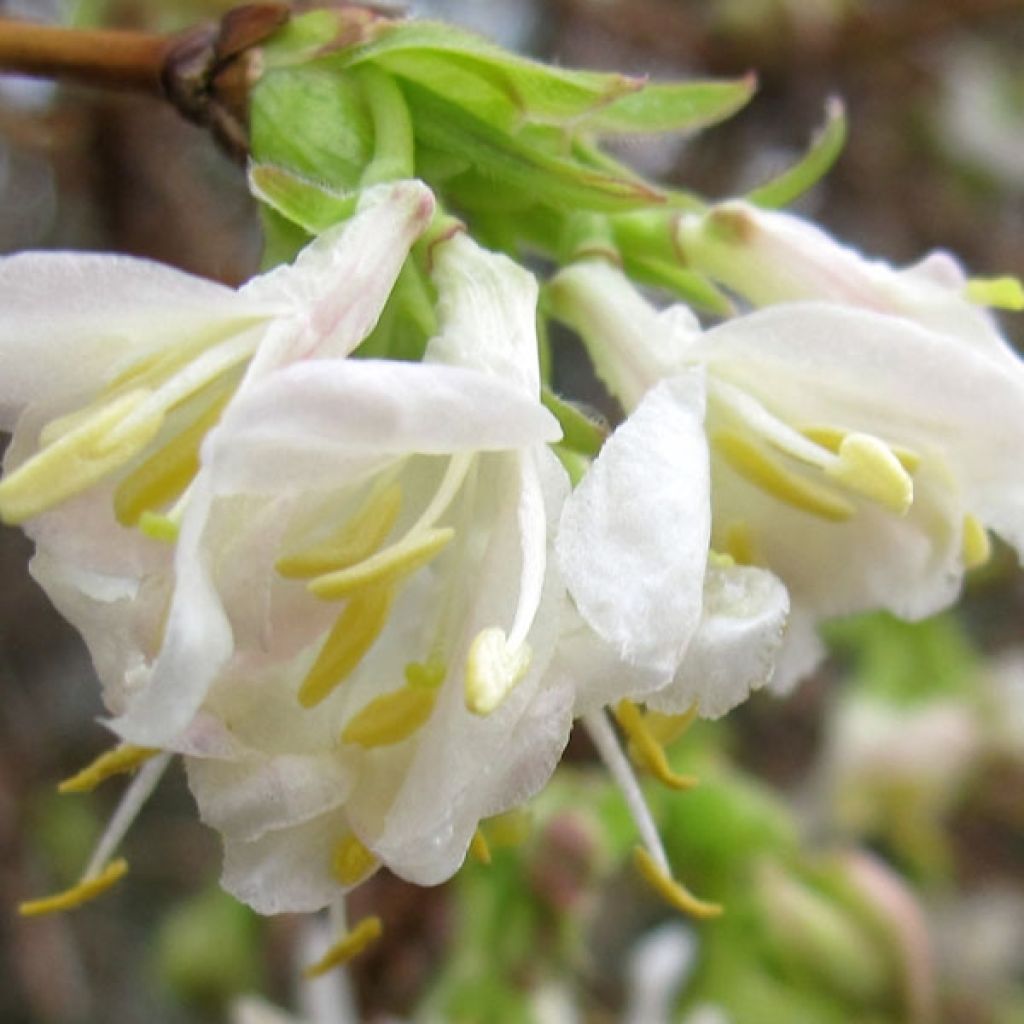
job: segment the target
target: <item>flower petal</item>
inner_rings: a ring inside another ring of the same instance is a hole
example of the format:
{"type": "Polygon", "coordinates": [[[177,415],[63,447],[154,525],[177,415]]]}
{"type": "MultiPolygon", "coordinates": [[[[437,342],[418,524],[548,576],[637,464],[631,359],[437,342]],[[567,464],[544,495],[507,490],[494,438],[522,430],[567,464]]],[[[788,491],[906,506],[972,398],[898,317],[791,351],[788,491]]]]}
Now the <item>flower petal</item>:
{"type": "Polygon", "coordinates": [[[534,276],[504,255],[487,251],[476,244],[470,236],[461,231],[434,247],[432,277],[438,289],[439,334],[428,343],[426,361],[477,369],[518,385],[529,395],[538,396],[540,388],[536,323],[538,289],[534,276]]]}
{"type": "Polygon", "coordinates": [[[773,574],[758,568],[734,566],[723,567],[709,565],[705,581],[701,622],[691,641],[680,669],[670,685],[647,697],[647,705],[653,709],[673,714],[684,712],[696,702],[703,718],[718,718],[745,700],[749,693],[767,684],[773,675],[775,658],[783,640],[790,600],[784,586],[773,574]]]}
{"type": "Polygon", "coordinates": [[[236,293],[227,287],[154,262],[122,256],[66,252],[17,254],[0,259],[0,304],[4,312],[0,333],[0,429],[11,430],[16,414],[26,406],[41,401],[56,403],[63,397],[98,388],[127,366],[184,338],[191,341],[207,335],[211,340],[276,313],[276,304],[236,293]]]}
{"type": "Polygon", "coordinates": [[[316,486],[379,465],[382,460],[419,453],[429,454],[510,449],[533,443],[557,440],[561,433],[556,421],[536,400],[527,398],[515,387],[472,370],[444,366],[365,360],[297,364],[255,385],[229,408],[219,428],[208,439],[205,454],[212,466],[218,490],[278,491],[288,487],[316,486]]]}
{"type": "Polygon", "coordinates": [[[698,370],[667,380],[650,391],[630,417],[616,430],[564,507],[557,546],[561,572],[581,614],[602,639],[611,644],[626,662],[673,675],[700,619],[704,575],[710,531],[709,467],[707,446],[703,435],[704,381],[698,370]]]}

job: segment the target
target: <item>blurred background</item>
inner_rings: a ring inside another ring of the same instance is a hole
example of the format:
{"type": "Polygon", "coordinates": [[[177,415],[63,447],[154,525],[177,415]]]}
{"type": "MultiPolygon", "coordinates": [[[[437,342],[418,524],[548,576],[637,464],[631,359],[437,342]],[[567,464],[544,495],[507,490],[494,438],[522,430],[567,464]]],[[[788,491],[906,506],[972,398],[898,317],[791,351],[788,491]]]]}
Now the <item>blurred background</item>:
{"type": "MultiPolygon", "coordinates": [[[[424,891],[380,875],[354,898],[354,917],[372,908],[385,919],[385,938],[351,970],[360,1019],[741,1024],[913,1023],[1020,1024],[1024,1021],[1024,579],[1010,554],[999,548],[992,563],[972,577],[957,614],[910,627],[879,616],[839,623],[829,634],[834,657],[787,702],[758,695],[722,726],[699,725],[673,748],[673,762],[705,780],[692,794],[650,793],[681,878],[729,907],[721,923],[693,930],[643,891],[627,866],[631,826],[582,739],[574,738],[566,767],[524,821],[501,822],[490,867],[471,864],[449,885],[424,891]]],[[[849,141],[835,168],[799,208],[854,246],[896,263],[911,262],[935,245],[950,248],[979,276],[1024,273],[1024,2],[1004,0],[422,0],[412,11],[465,23],[507,46],[566,64],[677,78],[758,72],[760,93],[742,114],[696,139],[633,140],[621,154],[645,172],[716,198],[741,194],[796,160],[820,122],[828,96],[842,96],[850,119],[849,141]]],[[[25,571],[31,548],[19,531],[3,528],[0,544],[0,1018],[6,1023],[271,1021],[246,993],[295,1009],[295,957],[302,921],[258,919],[218,890],[219,842],[198,823],[181,772],[172,772],[128,839],[129,878],[104,899],[71,915],[25,921],[15,916],[15,903],[73,882],[117,797],[117,781],[89,796],[56,797],[55,785],[108,744],[88,657],[25,571]]],[[[200,131],[154,101],[0,76],[0,251],[66,247],[145,255],[235,285],[255,271],[260,233],[241,171],[200,131]]],[[[30,19],[171,30],[216,15],[232,5],[217,0],[6,0],[0,14],[30,19]]],[[[1024,341],[1024,316],[1006,320],[1008,336],[1024,341]]]]}

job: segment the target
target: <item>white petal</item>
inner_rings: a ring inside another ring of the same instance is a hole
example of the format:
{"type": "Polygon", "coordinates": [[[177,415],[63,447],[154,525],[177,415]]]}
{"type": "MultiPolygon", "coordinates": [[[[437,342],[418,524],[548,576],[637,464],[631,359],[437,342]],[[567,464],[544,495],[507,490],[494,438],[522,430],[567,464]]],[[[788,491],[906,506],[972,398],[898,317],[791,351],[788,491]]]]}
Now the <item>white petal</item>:
{"type": "Polygon", "coordinates": [[[336,845],[349,831],[343,814],[334,810],[295,827],[267,832],[258,839],[248,842],[225,837],[222,887],[262,915],[313,912],[333,903],[340,895],[340,886],[330,872],[331,854],[336,845]]]}
{"type": "Polygon", "coordinates": [[[767,409],[795,426],[831,424],[849,430],[860,430],[920,452],[943,458],[961,488],[963,505],[1024,552],[1024,482],[1019,471],[1020,452],[1024,446],[1024,369],[1019,362],[1006,363],[905,320],[816,302],[774,306],[710,330],[693,350],[712,372],[757,397],[767,409]]]}
{"type": "Polygon", "coordinates": [[[0,429],[11,429],[16,413],[30,404],[94,390],[136,360],[176,342],[217,337],[273,314],[276,306],[243,296],[223,286],[150,261],[122,256],[57,252],[20,254],[0,259],[0,308],[4,309],[0,332],[0,429]]]}
{"type": "Polygon", "coordinates": [[[814,616],[798,604],[793,604],[787,621],[782,646],[775,659],[775,671],[767,687],[774,694],[781,697],[787,696],[801,681],[810,676],[827,656],[827,650],[818,633],[814,616]]]}
{"type": "Polygon", "coordinates": [[[257,384],[236,400],[207,442],[205,453],[213,467],[219,490],[266,490],[319,485],[379,466],[385,460],[414,453],[441,454],[471,450],[498,450],[558,439],[561,430],[552,416],[534,399],[528,399],[515,387],[477,372],[444,366],[367,360],[303,363],[286,369],[257,384]]]}
{"type": "Polygon", "coordinates": [[[539,395],[540,383],[536,326],[538,289],[534,276],[505,256],[482,249],[463,231],[433,248],[432,277],[438,289],[439,334],[429,342],[425,358],[429,361],[477,369],[518,385],[530,396],[539,395]]]}
{"type": "Polygon", "coordinates": [[[176,586],[168,617],[164,640],[148,681],[132,701],[126,712],[109,724],[127,741],[144,746],[162,746],[184,730],[199,709],[216,675],[231,655],[233,647],[232,631],[211,575],[217,538],[215,530],[207,537],[208,520],[214,503],[203,473],[194,482],[189,504],[183,521],[175,557],[176,586]]]}
{"type": "Polygon", "coordinates": [[[617,429],[565,506],[557,544],[561,572],[582,616],[627,662],[673,674],[699,621],[710,528],[708,451],[703,433],[704,394],[702,377],[696,371],[667,380],[650,391],[633,414],[617,429]]]}
{"type": "Polygon", "coordinates": [[[233,840],[252,841],[270,831],[302,824],[343,804],[351,787],[349,775],[337,754],[323,753],[308,755],[282,755],[270,757],[254,754],[236,761],[190,758],[186,760],[189,785],[199,807],[201,820],[233,840]]]}
{"type": "Polygon", "coordinates": [[[548,297],[555,315],[570,325],[581,335],[598,375],[626,410],[632,410],[648,390],[663,378],[679,372],[686,366],[688,346],[700,333],[699,323],[691,311],[679,304],[661,312],[655,309],[621,270],[603,261],[594,260],[573,264],[556,275],[548,285],[548,297]]]}
{"type": "Polygon", "coordinates": [[[706,574],[701,622],[688,648],[683,662],[671,685],[647,697],[648,707],[669,713],[681,713],[697,701],[702,718],[717,718],[745,700],[749,693],[763,686],[772,678],[776,657],[783,639],[789,607],[789,598],[785,588],[775,576],[765,570],[749,567],[718,567],[711,565],[706,574]]]}
{"type": "Polygon", "coordinates": [[[431,191],[419,181],[402,181],[379,186],[363,194],[357,214],[350,220],[321,234],[301,251],[295,261],[252,280],[242,290],[245,296],[289,307],[298,320],[289,332],[283,332],[271,346],[265,346],[254,361],[253,375],[260,375],[271,368],[296,359],[342,356],[352,351],[374,327],[412,245],[430,221],[435,206],[431,191]]]}

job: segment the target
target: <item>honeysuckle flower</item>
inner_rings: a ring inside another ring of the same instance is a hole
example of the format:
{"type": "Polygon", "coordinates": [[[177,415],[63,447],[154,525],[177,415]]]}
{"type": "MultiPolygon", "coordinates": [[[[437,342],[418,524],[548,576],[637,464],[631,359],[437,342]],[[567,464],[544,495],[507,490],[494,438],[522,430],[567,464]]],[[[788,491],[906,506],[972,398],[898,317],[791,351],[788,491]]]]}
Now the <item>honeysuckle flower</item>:
{"type": "MultiPolygon", "coordinates": [[[[685,626],[674,575],[697,562],[710,533],[710,547],[741,565],[765,566],[785,582],[793,607],[773,682],[783,687],[808,670],[819,654],[812,626],[819,619],[879,607],[909,619],[926,616],[954,601],[965,569],[987,558],[990,527],[1020,551],[1024,546],[1023,495],[1017,479],[1017,452],[1024,438],[1024,376],[1017,362],[906,318],[819,302],[784,303],[732,320],[705,332],[682,307],[657,312],[619,271],[606,263],[591,261],[571,267],[554,278],[551,296],[556,313],[581,333],[600,374],[631,415],[605,448],[609,456],[629,445],[632,460],[646,460],[647,472],[632,477],[600,472],[605,453],[595,462],[595,484],[583,483],[566,506],[561,543],[565,580],[584,618],[627,659],[643,665],[669,664],[697,620],[692,596],[685,626]],[[590,566],[622,558],[623,538],[646,537],[645,577],[636,551],[619,574],[593,572],[572,551],[581,543],[597,554],[590,566]],[[612,605],[612,584],[636,591],[633,604],[612,605]]],[[[698,700],[713,699],[697,685],[698,700]]]]}
{"type": "MultiPolygon", "coordinates": [[[[13,431],[0,490],[0,517],[23,526],[37,544],[32,571],[62,612],[84,634],[105,687],[105,702],[116,715],[165,691],[166,729],[180,729],[195,712],[215,659],[184,672],[166,666],[158,641],[176,575],[178,590],[187,590],[200,568],[169,546],[192,495],[201,490],[198,450],[204,436],[233,398],[278,366],[297,360],[341,356],[351,351],[372,328],[409,249],[430,218],[434,201],[419,182],[403,182],[367,191],[353,220],[317,238],[294,262],[253,279],[238,291],[147,261],[111,255],[26,252],[0,261],[0,292],[6,312],[0,334],[0,427],[13,431]]],[[[192,595],[172,601],[167,630],[173,645],[192,595]]]]}
{"type": "Polygon", "coordinates": [[[557,423],[539,402],[535,281],[527,272],[458,234],[431,247],[440,327],[420,365],[358,359],[291,366],[263,379],[232,404],[204,448],[216,510],[204,519],[203,538],[235,646],[193,723],[178,741],[203,818],[221,833],[225,846],[224,887],[261,912],[312,910],[329,904],[383,863],[408,880],[430,885],[450,876],[460,866],[480,821],[523,802],[548,779],[568,737],[573,699],[569,684],[548,672],[565,596],[548,550],[567,487],[564,471],[546,445],[561,436],[557,423]]]}
{"type": "Polygon", "coordinates": [[[757,307],[792,301],[823,301],[906,318],[937,332],[950,335],[1000,358],[1015,358],[989,311],[975,299],[1004,294],[1013,302],[1021,287],[1008,278],[1000,282],[970,281],[954,256],[944,251],[934,251],[912,266],[897,269],[883,261],[869,260],[854,249],[843,245],[811,222],[789,213],[761,209],[745,201],[733,200],[719,204],[704,214],[682,216],[677,231],[678,244],[689,262],[757,307]]]}

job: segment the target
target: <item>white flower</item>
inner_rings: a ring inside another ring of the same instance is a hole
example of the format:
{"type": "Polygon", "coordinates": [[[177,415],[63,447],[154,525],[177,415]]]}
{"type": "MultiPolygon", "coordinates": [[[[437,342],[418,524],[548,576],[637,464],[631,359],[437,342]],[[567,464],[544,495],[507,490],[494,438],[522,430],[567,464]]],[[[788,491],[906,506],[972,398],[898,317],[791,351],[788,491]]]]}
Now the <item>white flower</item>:
{"type": "Polygon", "coordinates": [[[970,300],[971,285],[957,260],[947,252],[937,250],[909,268],[897,269],[884,262],[870,260],[836,240],[814,224],[790,213],[765,210],[743,201],[734,200],[717,205],[703,215],[685,215],[680,221],[676,238],[688,262],[758,307],[793,301],[823,301],[906,318],[929,329],[955,337],[1001,359],[1014,356],[989,312],[970,300]]]}
{"type": "Polygon", "coordinates": [[[564,594],[547,553],[567,486],[564,473],[547,447],[561,432],[540,404],[535,326],[536,284],[528,273],[458,235],[432,248],[441,327],[422,364],[354,360],[290,367],[255,385],[235,402],[205,446],[211,490],[219,504],[205,525],[198,558],[214,564],[213,582],[231,626],[235,646],[193,725],[181,740],[201,814],[225,838],[225,888],[262,912],[315,909],[331,902],[382,863],[409,880],[428,885],[448,878],[460,865],[480,820],[522,803],[548,779],[568,738],[573,703],[570,688],[546,672],[558,634],[564,594]]]}
{"type": "Polygon", "coordinates": [[[145,714],[161,718],[161,735],[173,734],[190,721],[231,641],[224,621],[210,608],[208,570],[191,556],[210,501],[199,463],[200,442],[226,408],[258,380],[291,362],[347,355],[371,331],[411,245],[432,216],[433,198],[421,183],[402,182],[366,192],[355,218],[312,242],[293,263],[254,279],[237,291],[149,262],[117,256],[65,253],[27,253],[0,261],[0,292],[5,312],[0,337],[0,426],[14,431],[0,488],[0,517],[24,525],[38,548],[31,570],[61,611],[84,634],[105,687],[105,699],[112,712],[125,715],[123,732],[153,741],[135,720],[145,714]],[[191,505],[198,506],[176,549],[169,545],[191,505]]]}
{"type": "MultiPolygon", "coordinates": [[[[1020,550],[1024,547],[1024,485],[1020,483],[1018,454],[1024,439],[1024,374],[1008,353],[993,359],[994,346],[972,345],[902,317],[818,302],[785,303],[735,319],[704,333],[684,309],[656,312],[615,267],[591,261],[562,271],[551,286],[556,313],[580,331],[605,381],[631,414],[594,465],[596,483],[581,485],[566,507],[562,545],[566,582],[586,620],[628,659],[649,666],[688,650],[700,603],[677,592],[706,549],[710,462],[710,546],[741,564],[767,567],[786,583],[793,606],[776,681],[782,687],[809,669],[819,654],[811,625],[821,618],[879,607],[911,619],[928,615],[954,601],[965,568],[987,557],[989,526],[1020,550]],[[615,587],[633,592],[629,617],[609,616],[615,587]],[[601,467],[614,459],[631,463],[646,460],[646,471],[629,478],[601,467]],[[580,544],[598,555],[588,564],[571,553],[580,544]],[[632,536],[646,538],[643,548],[633,548],[632,536]]],[[[743,595],[739,604],[749,612],[759,604],[743,595]]],[[[698,692],[702,706],[713,697],[706,686],[698,692]]],[[[767,638],[756,650],[770,654],[767,638]]],[[[728,659],[717,665],[728,676],[728,659]]]]}

